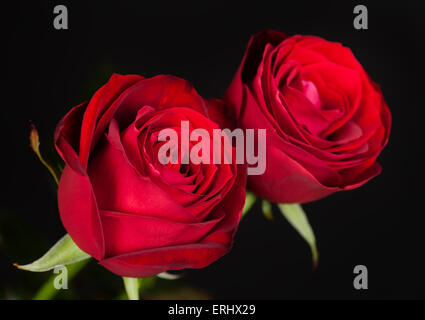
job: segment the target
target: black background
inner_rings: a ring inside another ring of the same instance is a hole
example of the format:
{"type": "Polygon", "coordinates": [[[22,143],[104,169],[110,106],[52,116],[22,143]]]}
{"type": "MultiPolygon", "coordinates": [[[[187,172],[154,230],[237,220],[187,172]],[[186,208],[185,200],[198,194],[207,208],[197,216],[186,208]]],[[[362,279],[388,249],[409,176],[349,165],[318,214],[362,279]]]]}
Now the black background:
{"type": "MultiPolygon", "coordinates": [[[[146,1],[10,1],[1,5],[7,23],[3,28],[2,51],[8,53],[2,64],[3,87],[1,113],[1,158],[0,245],[0,298],[29,298],[47,276],[15,270],[11,262],[27,262],[38,257],[65,233],[58,216],[54,183],[28,146],[28,120],[34,120],[40,132],[42,152],[50,159],[58,159],[51,142],[56,124],[69,108],[87,100],[96,89],[106,82],[112,73],[154,75],[163,73],[176,75],[190,80],[200,94],[206,97],[218,97],[223,94],[239,64],[250,35],[269,27],[292,34],[314,34],[350,47],[372,78],[381,85],[393,117],[393,126],[389,143],[379,160],[383,167],[382,174],[357,190],[337,194],[305,206],[316,234],[321,262],[316,271],[312,271],[309,248],[301,238],[275,210],[275,221],[268,221],[262,215],[258,203],[242,222],[232,252],[207,268],[188,272],[183,282],[208,291],[215,299],[296,299],[300,298],[341,299],[425,298],[425,267],[423,191],[423,130],[425,34],[424,30],[425,6],[423,1],[398,1],[392,4],[387,1],[290,1],[231,3],[200,2],[195,6],[179,2],[150,4],[146,1]],[[360,264],[367,265],[369,272],[369,290],[357,291],[353,288],[353,267],[360,264]],[[353,29],[353,9],[356,4],[366,4],[369,11],[369,30],[353,29]],[[59,4],[67,5],[69,15],[69,30],[54,30],[53,25],[53,7],[59,4]]],[[[74,297],[85,298],[104,298],[121,288],[120,279],[92,263],[69,285],[78,287],[74,297]]]]}

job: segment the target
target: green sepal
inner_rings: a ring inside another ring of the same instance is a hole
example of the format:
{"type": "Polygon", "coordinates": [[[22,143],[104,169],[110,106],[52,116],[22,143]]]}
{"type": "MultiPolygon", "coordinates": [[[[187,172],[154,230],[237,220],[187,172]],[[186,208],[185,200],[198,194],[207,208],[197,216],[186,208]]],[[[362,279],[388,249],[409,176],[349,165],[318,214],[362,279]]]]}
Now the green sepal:
{"type": "Polygon", "coordinates": [[[278,206],[283,215],[288,221],[297,231],[304,239],[309,245],[311,250],[313,263],[313,267],[316,268],[318,264],[319,254],[316,245],[316,241],[315,236],[306,214],[302,208],[300,204],[278,204],[278,206]]]}
{"type": "Polygon", "coordinates": [[[177,280],[182,278],[183,276],[183,274],[174,274],[167,272],[163,272],[156,275],[157,277],[166,280],[177,280]]]}
{"type": "Polygon", "coordinates": [[[272,204],[268,201],[264,199],[262,201],[262,208],[263,214],[268,220],[272,220],[274,219],[272,209],[272,204]]]}
{"type": "Polygon", "coordinates": [[[15,264],[16,267],[23,270],[35,272],[43,272],[51,270],[59,266],[75,263],[79,261],[87,259],[91,257],[91,256],[81,250],[75,243],[67,233],[50,249],[40,258],[30,264],[22,265],[15,264]]]}
{"type": "Polygon", "coordinates": [[[244,206],[242,211],[241,218],[243,218],[246,214],[252,207],[254,204],[256,200],[256,197],[252,192],[246,191],[246,198],[244,206]]]}

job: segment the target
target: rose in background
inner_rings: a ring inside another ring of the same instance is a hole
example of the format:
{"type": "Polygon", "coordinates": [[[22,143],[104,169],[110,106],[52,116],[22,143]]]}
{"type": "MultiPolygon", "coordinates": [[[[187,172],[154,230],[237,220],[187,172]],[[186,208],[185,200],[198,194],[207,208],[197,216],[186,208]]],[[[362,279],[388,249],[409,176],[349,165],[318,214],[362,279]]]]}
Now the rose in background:
{"type": "Polygon", "coordinates": [[[158,139],[159,132],[168,127],[179,132],[181,121],[189,121],[190,130],[201,128],[210,131],[230,122],[222,113],[224,105],[218,100],[207,101],[200,97],[187,81],[171,76],[160,76],[145,78],[135,75],[113,75],[106,85],[96,92],[89,102],[73,108],[58,124],[55,134],[55,146],[66,164],[59,183],[58,200],[61,219],[70,236],[81,249],[95,258],[110,271],[126,277],[146,277],[168,270],[205,267],[229,251],[236,231],[245,199],[245,167],[234,164],[178,164],[162,165],[158,159],[158,151],[164,142],[158,139]]]}
{"type": "Polygon", "coordinates": [[[388,140],[391,123],[391,116],[378,85],[372,81],[349,49],[338,43],[330,42],[315,36],[288,36],[280,32],[270,30],[259,33],[251,38],[241,64],[224,98],[234,111],[238,124],[242,128],[267,128],[267,153],[266,172],[262,175],[248,177],[248,187],[256,194],[271,201],[281,203],[302,203],[317,200],[338,191],[352,189],[360,186],[380,173],[381,168],[376,159],[388,140]]]}

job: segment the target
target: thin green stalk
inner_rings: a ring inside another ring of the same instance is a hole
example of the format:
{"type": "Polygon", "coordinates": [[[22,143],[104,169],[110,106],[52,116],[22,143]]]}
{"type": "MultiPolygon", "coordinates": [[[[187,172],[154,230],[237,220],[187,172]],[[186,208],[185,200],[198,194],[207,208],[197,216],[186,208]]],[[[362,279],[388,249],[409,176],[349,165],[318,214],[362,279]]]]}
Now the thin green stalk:
{"type": "MultiPolygon", "coordinates": [[[[58,275],[53,275],[45,282],[35,295],[33,299],[34,300],[51,300],[55,297],[59,290],[57,290],[54,286],[54,281],[57,276],[58,275]]],[[[68,271],[68,281],[70,281],[87,263],[91,259],[88,259],[72,264],[66,266],[68,271]]]]}
{"type": "Polygon", "coordinates": [[[123,277],[123,280],[126,292],[129,300],[139,300],[139,296],[140,282],[138,278],[123,277]]]}

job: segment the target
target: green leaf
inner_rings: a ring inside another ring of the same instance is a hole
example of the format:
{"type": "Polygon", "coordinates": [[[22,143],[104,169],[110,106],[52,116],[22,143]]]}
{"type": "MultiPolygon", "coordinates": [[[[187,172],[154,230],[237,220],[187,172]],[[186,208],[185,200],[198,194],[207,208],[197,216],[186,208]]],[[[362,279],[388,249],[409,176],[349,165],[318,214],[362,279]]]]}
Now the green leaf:
{"type": "Polygon", "coordinates": [[[278,204],[278,206],[284,216],[288,221],[298,232],[305,240],[309,244],[312,253],[313,267],[316,268],[318,264],[318,259],[319,257],[316,245],[316,241],[314,233],[306,215],[300,204],[278,204]]]}
{"type": "Polygon", "coordinates": [[[70,264],[86,259],[90,258],[90,255],[87,254],[80,249],[78,247],[67,233],[64,237],[63,237],[50,249],[39,259],[29,264],[25,265],[19,265],[15,264],[16,267],[23,270],[35,272],[42,272],[51,270],[58,266],[70,264]]]}
{"type": "Polygon", "coordinates": [[[262,210],[264,215],[268,220],[272,220],[274,219],[272,211],[272,206],[270,202],[264,199],[262,201],[262,210]]]}
{"type": "Polygon", "coordinates": [[[123,280],[126,292],[129,300],[139,300],[139,294],[140,282],[138,278],[123,277],[123,280]]]}
{"type": "Polygon", "coordinates": [[[256,196],[252,193],[248,191],[246,193],[246,198],[243,210],[242,211],[241,217],[242,219],[251,208],[254,204],[256,200],[256,196]]]}

